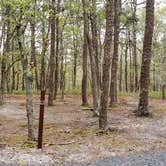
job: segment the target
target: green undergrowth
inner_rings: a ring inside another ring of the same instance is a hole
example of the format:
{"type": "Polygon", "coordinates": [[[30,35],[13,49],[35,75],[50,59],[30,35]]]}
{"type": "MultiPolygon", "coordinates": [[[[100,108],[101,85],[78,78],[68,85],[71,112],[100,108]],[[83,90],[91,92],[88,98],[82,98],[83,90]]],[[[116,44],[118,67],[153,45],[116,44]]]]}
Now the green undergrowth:
{"type": "Polygon", "coordinates": [[[153,98],[160,98],[161,100],[162,96],[162,92],[160,91],[150,91],[149,96],[153,98]]]}
{"type": "MultiPolygon", "coordinates": [[[[13,90],[13,91],[9,93],[5,92],[5,94],[9,94],[18,95],[25,95],[26,94],[25,90],[13,90]]],[[[33,93],[34,94],[38,95],[39,93],[40,95],[40,91],[36,90],[34,90],[33,93]]]]}
{"type": "Polygon", "coordinates": [[[74,134],[79,135],[90,135],[88,134],[93,135],[107,135],[115,133],[113,134],[115,134],[119,132],[118,130],[114,129],[115,130],[111,130],[107,129],[109,130],[94,129],[78,129],[74,131],[74,134]]]}
{"type": "MultiPolygon", "coordinates": [[[[65,95],[80,95],[81,93],[81,89],[77,88],[75,89],[71,89],[65,90],[65,95]]],[[[139,92],[118,92],[118,96],[123,96],[121,97],[125,96],[123,97],[127,96],[126,97],[128,96],[133,97],[139,97],[139,92]]],[[[157,98],[161,99],[162,97],[162,92],[160,91],[150,91],[149,94],[149,96],[153,98],[157,98]]],[[[5,94],[21,95],[25,95],[25,93],[26,95],[25,90],[14,90],[10,93],[7,93],[5,90],[5,94]]],[[[34,90],[33,93],[34,94],[38,95],[40,94],[40,90],[34,90]]],[[[90,96],[91,94],[91,90],[89,89],[87,89],[87,95],[90,96]]],[[[61,93],[62,92],[58,91],[58,95],[61,95],[61,93]]],[[[0,105],[4,104],[1,100],[0,102],[0,105]]]]}
{"type": "MultiPolygon", "coordinates": [[[[162,92],[160,91],[150,91],[149,93],[149,97],[154,98],[156,98],[161,99],[162,97],[162,92]]],[[[119,96],[124,96],[128,97],[126,96],[135,97],[139,97],[139,92],[129,92],[127,93],[123,92],[119,92],[119,96]]]]}
{"type": "Polygon", "coordinates": [[[22,143],[21,147],[24,148],[35,148],[37,144],[37,142],[35,141],[26,141],[22,143]]]}

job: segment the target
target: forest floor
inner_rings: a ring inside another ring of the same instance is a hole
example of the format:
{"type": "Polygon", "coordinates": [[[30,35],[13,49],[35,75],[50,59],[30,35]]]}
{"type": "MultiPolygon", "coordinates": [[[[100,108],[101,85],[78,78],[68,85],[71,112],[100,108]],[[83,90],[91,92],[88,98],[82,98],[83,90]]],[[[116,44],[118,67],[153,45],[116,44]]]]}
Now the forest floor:
{"type": "MultiPolygon", "coordinates": [[[[59,163],[80,162],[90,162],[100,158],[121,155],[125,155],[146,152],[154,152],[166,150],[166,101],[153,98],[150,99],[150,109],[152,116],[148,118],[136,117],[133,112],[137,107],[138,98],[133,96],[123,96],[119,98],[119,104],[108,110],[108,119],[109,125],[112,129],[111,131],[105,132],[98,130],[98,118],[93,116],[93,112],[88,110],[82,109],[81,102],[81,96],[77,95],[66,95],[65,100],[57,99],[54,107],[45,107],[44,131],[43,146],[43,150],[41,151],[36,149],[36,142],[27,142],[27,123],[25,107],[25,96],[21,95],[6,95],[6,103],[2,106],[0,106],[0,161],[8,161],[9,163],[13,160],[16,160],[20,163],[24,164],[30,161],[41,163],[51,163],[55,162],[59,163]]],[[[35,95],[34,98],[35,103],[34,107],[36,136],[37,137],[39,109],[39,96],[35,95]]]]}

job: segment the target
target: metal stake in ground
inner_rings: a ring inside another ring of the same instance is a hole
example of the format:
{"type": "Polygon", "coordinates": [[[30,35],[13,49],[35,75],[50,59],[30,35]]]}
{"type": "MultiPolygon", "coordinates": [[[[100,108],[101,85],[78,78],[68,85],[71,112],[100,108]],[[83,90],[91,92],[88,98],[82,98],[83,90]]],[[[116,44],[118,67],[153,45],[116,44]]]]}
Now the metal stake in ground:
{"type": "Polygon", "coordinates": [[[38,149],[42,149],[42,145],[43,135],[43,129],[44,115],[44,107],[45,95],[45,91],[41,91],[40,104],[40,110],[39,119],[39,123],[38,138],[38,149]]]}

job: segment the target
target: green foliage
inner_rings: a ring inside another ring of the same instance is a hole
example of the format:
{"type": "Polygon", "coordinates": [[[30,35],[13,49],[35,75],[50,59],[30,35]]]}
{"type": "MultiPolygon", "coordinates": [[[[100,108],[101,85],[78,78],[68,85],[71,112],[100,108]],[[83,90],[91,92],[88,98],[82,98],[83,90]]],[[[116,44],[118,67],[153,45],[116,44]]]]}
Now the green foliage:
{"type": "Polygon", "coordinates": [[[161,98],[162,96],[162,92],[160,91],[150,91],[149,96],[153,98],[161,98]]]}
{"type": "Polygon", "coordinates": [[[66,90],[66,92],[64,93],[69,94],[73,94],[74,95],[81,94],[81,89],[69,89],[71,90],[66,90]]]}
{"type": "Polygon", "coordinates": [[[35,148],[36,146],[36,141],[25,141],[21,146],[21,147],[26,148],[35,148]]]}

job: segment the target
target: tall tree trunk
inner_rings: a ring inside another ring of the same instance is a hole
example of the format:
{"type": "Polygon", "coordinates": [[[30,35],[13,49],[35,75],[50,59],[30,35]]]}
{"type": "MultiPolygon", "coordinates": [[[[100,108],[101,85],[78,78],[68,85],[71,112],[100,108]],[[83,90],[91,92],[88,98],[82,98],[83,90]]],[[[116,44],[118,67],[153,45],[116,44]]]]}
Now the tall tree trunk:
{"type": "Polygon", "coordinates": [[[61,95],[61,99],[64,100],[64,96],[65,84],[65,75],[64,60],[64,55],[63,48],[64,50],[63,43],[62,34],[61,36],[60,42],[61,48],[61,61],[60,74],[61,78],[60,76],[60,83],[61,95]]]}
{"type": "MultiPolygon", "coordinates": [[[[11,93],[10,92],[11,87],[10,89],[10,83],[11,73],[11,69],[9,67],[9,70],[6,70],[6,87],[7,93],[11,93]]],[[[7,69],[9,66],[10,65],[7,65],[7,69]]],[[[10,52],[9,53],[10,55],[10,52]]]]}
{"type": "MultiPolygon", "coordinates": [[[[46,53],[48,46],[48,35],[45,35],[46,31],[45,30],[45,23],[43,20],[42,25],[42,46],[41,61],[41,72],[40,83],[40,87],[43,92],[46,88],[46,72],[45,70],[46,66],[45,62],[46,64],[45,59],[46,53]]],[[[44,15],[44,10],[43,12],[43,17],[44,15]]]]}
{"type": "Polygon", "coordinates": [[[88,18],[87,14],[86,5],[87,4],[86,0],[82,0],[83,8],[84,25],[83,42],[83,46],[82,61],[83,76],[82,77],[82,104],[83,106],[88,105],[87,94],[87,63],[88,47],[87,39],[88,29],[88,18]]]}
{"type": "Polygon", "coordinates": [[[0,104],[2,104],[4,99],[4,94],[5,86],[7,79],[7,69],[6,71],[7,63],[7,59],[9,55],[10,51],[10,30],[11,26],[10,28],[11,25],[9,17],[10,19],[10,10],[11,12],[10,6],[7,6],[6,8],[5,15],[7,18],[5,23],[7,28],[6,37],[6,41],[4,41],[4,45],[2,58],[1,73],[1,82],[0,97],[0,104]]]}
{"type": "Polygon", "coordinates": [[[20,77],[19,72],[17,72],[17,76],[16,85],[16,90],[19,90],[19,85],[20,77]]]}
{"type": "Polygon", "coordinates": [[[54,73],[55,69],[54,71],[55,67],[55,31],[56,33],[55,28],[55,21],[56,17],[55,4],[55,0],[52,0],[52,14],[50,15],[51,19],[50,17],[51,21],[50,19],[51,23],[51,42],[50,57],[49,65],[50,69],[49,67],[50,71],[49,69],[48,87],[48,106],[53,106],[54,94],[55,87],[54,84],[54,73]]]}
{"type": "Polygon", "coordinates": [[[23,39],[24,31],[26,30],[22,29],[22,25],[18,23],[16,27],[17,27],[17,36],[18,44],[20,52],[21,60],[23,68],[23,73],[25,81],[26,95],[26,108],[28,123],[28,139],[29,141],[33,141],[35,140],[34,127],[33,107],[33,86],[32,88],[33,80],[33,71],[32,73],[33,66],[29,66],[29,69],[28,66],[28,62],[25,51],[23,44],[23,39]]]}
{"type": "Polygon", "coordinates": [[[22,75],[22,84],[21,82],[22,87],[22,91],[26,90],[25,89],[25,78],[24,77],[26,76],[22,75]]]}
{"type": "Polygon", "coordinates": [[[146,116],[149,114],[148,105],[148,99],[150,80],[150,69],[152,50],[152,42],[154,26],[154,0],[147,0],[146,3],[146,21],[144,37],[143,49],[142,60],[141,72],[140,85],[140,95],[138,109],[138,115],[141,116],[146,116]]]}
{"type": "Polygon", "coordinates": [[[99,128],[102,129],[106,129],[107,125],[107,114],[108,96],[109,85],[110,71],[111,53],[112,35],[112,16],[113,6],[112,1],[108,0],[106,2],[106,28],[105,37],[104,54],[103,67],[102,84],[102,89],[100,105],[100,109],[99,124],[99,128]]]}
{"type": "Polygon", "coordinates": [[[61,0],[58,0],[57,3],[56,18],[56,59],[55,74],[55,82],[54,80],[55,86],[54,99],[56,99],[59,85],[59,18],[60,8],[60,4],[61,0]]]}
{"type": "Polygon", "coordinates": [[[91,72],[92,83],[91,85],[92,89],[93,103],[94,115],[97,115],[98,117],[99,113],[99,99],[98,88],[97,81],[96,66],[95,56],[94,52],[91,38],[90,37],[88,33],[87,35],[87,40],[89,51],[90,60],[91,72]]]}
{"type": "Polygon", "coordinates": [[[133,35],[133,58],[134,72],[135,76],[134,74],[135,86],[135,91],[138,91],[139,87],[137,86],[139,86],[138,83],[138,69],[137,54],[137,39],[136,41],[137,35],[137,20],[136,16],[137,8],[137,0],[133,0],[132,5],[133,3],[133,33],[132,31],[133,35]]]}
{"type": "Polygon", "coordinates": [[[72,39],[75,41],[73,41],[74,49],[74,56],[73,69],[73,89],[77,88],[76,87],[76,83],[77,69],[77,65],[78,51],[78,43],[77,39],[78,40],[76,35],[76,38],[72,39]]]}
{"type": "Polygon", "coordinates": [[[123,82],[122,78],[123,74],[123,47],[121,47],[120,61],[120,65],[119,76],[119,91],[122,92],[122,86],[123,82]]]}
{"type": "Polygon", "coordinates": [[[110,95],[110,105],[116,104],[118,99],[117,98],[117,76],[118,62],[119,46],[119,39],[120,23],[120,6],[121,2],[120,1],[122,0],[116,0],[118,1],[114,1],[114,50],[112,62],[111,73],[111,78],[110,95]]]}
{"type": "MultiPolygon", "coordinates": [[[[12,91],[15,90],[16,83],[15,80],[16,73],[15,72],[15,67],[13,64],[12,69],[12,85],[11,89],[12,91]]],[[[14,44],[15,44],[13,40],[12,43],[12,62],[14,62],[14,53],[15,49],[14,48],[14,44]]]]}
{"type": "Polygon", "coordinates": [[[35,31],[36,17],[35,12],[36,14],[36,0],[35,1],[32,5],[34,6],[32,6],[33,10],[33,13],[31,17],[30,23],[31,35],[31,63],[33,63],[35,71],[35,78],[36,88],[39,89],[39,84],[38,75],[37,64],[36,55],[35,40],[36,36],[35,38],[35,31]]]}
{"type": "Polygon", "coordinates": [[[97,81],[97,85],[99,91],[100,88],[100,75],[99,56],[98,41],[98,36],[97,25],[97,21],[96,6],[96,0],[92,0],[92,6],[91,17],[91,21],[92,37],[92,41],[93,49],[95,57],[96,69],[97,81]]]}
{"type": "Polygon", "coordinates": [[[162,98],[164,101],[165,97],[165,89],[166,85],[164,85],[166,84],[162,85],[162,98]]]}
{"type": "MultiPolygon", "coordinates": [[[[41,66],[40,81],[40,87],[42,91],[45,91],[47,88],[46,79],[47,79],[46,77],[50,74],[46,74],[46,52],[48,48],[49,44],[49,40],[50,24],[50,16],[48,22],[45,22],[45,20],[42,20],[42,46],[41,61],[41,66]],[[47,30],[46,32],[46,28],[47,26],[47,30]],[[48,26],[45,25],[49,24],[48,25],[48,26]]],[[[46,11],[44,4],[42,7],[42,16],[44,19],[45,15],[45,11],[46,13],[45,9],[46,11]]],[[[49,3],[50,5],[50,0],[49,3]]]]}
{"type": "Polygon", "coordinates": [[[130,80],[130,92],[133,92],[134,88],[134,79],[133,66],[132,61],[133,63],[132,58],[133,60],[132,55],[132,43],[130,31],[128,35],[129,43],[129,54],[130,62],[129,66],[130,68],[129,72],[130,80]]]}
{"type": "MultiPolygon", "coordinates": [[[[126,33],[126,41],[125,46],[126,44],[125,53],[125,89],[127,93],[128,91],[128,58],[127,60],[128,56],[128,45],[127,32],[126,33]]],[[[127,30],[126,29],[126,31],[127,31],[127,30]]]]}
{"type": "Polygon", "coordinates": [[[153,67],[153,91],[156,91],[156,66],[154,62],[153,67]]]}

